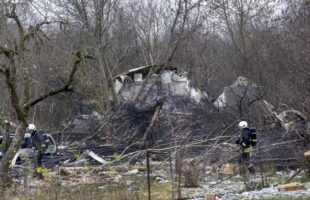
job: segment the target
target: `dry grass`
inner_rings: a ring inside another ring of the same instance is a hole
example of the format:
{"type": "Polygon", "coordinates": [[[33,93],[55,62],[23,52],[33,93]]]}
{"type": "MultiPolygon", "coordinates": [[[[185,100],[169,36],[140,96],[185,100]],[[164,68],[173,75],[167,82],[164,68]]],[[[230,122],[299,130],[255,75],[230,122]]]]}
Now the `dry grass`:
{"type": "MultiPolygon", "coordinates": [[[[148,194],[146,185],[135,186],[135,188],[123,186],[111,186],[101,187],[97,185],[82,185],[73,187],[69,186],[66,187],[49,184],[45,184],[35,189],[24,190],[24,188],[12,189],[1,194],[5,194],[0,198],[2,200],[143,200],[148,198],[148,194]]],[[[170,199],[171,195],[171,189],[170,184],[161,184],[157,183],[152,185],[152,199],[162,200],[166,200],[170,199]]]]}

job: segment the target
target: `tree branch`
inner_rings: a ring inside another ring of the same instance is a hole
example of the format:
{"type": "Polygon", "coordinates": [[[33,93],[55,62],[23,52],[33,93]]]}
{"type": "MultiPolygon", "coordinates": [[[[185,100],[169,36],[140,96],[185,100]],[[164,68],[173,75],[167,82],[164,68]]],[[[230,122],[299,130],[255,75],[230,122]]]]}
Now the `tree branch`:
{"type": "Polygon", "coordinates": [[[16,8],[16,4],[12,4],[12,9],[11,13],[6,15],[9,18],[13,19],[15,22],[18,28],[19,34],[19,46],[20,48],[25,49],[25,45],[24,40],[25,34],[23,26],[21,22],[15,12],[16,8]]]}
{"type": "Polygon", "coordinates": [[[60,93],[65,92],[73,91],[73,89],[71,86],[72,83],[74,79],[74,76],[77,70],[79,65],[85,58],[92,59],[94,58],[92,56],[84,55],[80,52],[78,52],[74,55],[76,55],[77,59],[74,63],[71,70],[70,74],[69,74],[67,82],[60,88],[51,90],[44,94],[34,99],[27,103],[23,106],[23,109],[26,109],[34,105],[51,96],[53,96],[60,93]]]}
{"type": "Polygon", "coordinates": [[[43,25],[47,25],[52,23],[55,22],[59,22],[57,21],[47,21],[45,20],[41,22],[42,23],[37,24],[33,27],[34,26],[29,26],[29,30],[27,34],[25,35],[23,41],[24,39],[24,42],[28,40],[31,36],[35,36],[33,35],[37,33],[35,32],[38,32],[43,25]]]}
{"type": "Polygon", "coordinates": [[[155,108],[155,111],[151,120],[151,121],[144,134],[142,141],[143,143],[139,146],[141,147],[145,144],[147,143],[149,133],[154,126],[156,122],[158,119],[160,111],[162,107],[163,102],[162,104],[162,102],[158,102],[155,108]]]}
{"type": "Polygon", "coordinates": [[[6,79],[6,83],[9,88],[10,94],[10,100],[12,104],[13,108],[14,108],[17,115],[17,119],[22,122],[25,122],[25,118],[23,114],[23,111],[20,106],[19,101],[19,96],[18,98],[16,83],[14,79],[12,79],[11,74],[9,69],[7,69],[2,73],[5,75],[6,79]]]}
{"type": "Polygon", "coordinates": [[[51,96],[53,96],[60,93],[65,92],[73,91],[73,88],[69,87],[67,85],[63,86],[64,87],[58,89],[54,89],[40,96],[35,99],[34,99],[28,103],[24,105],[24,108],[33,106],[38,103],[47,98],[51,96]]]}

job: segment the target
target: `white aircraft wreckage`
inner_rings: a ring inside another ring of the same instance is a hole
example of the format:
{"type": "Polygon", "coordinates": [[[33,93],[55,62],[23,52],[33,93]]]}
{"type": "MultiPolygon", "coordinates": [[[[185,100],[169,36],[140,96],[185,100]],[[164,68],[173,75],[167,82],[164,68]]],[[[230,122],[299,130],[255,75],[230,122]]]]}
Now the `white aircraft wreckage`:
{"type": "Polygon", "coordinates": [[[275,110],[272,104],[264,100],[263,89],[262,87],[257,85],[247,78],[240,76],[230,86],[224,87],[223,92],[219,96],[213,103],[213,106],[220,112],[229,110],[235,112],[243,112],[243,114],[250,111],[251,107],[255,107],[252,111],[259,110],[260,114],[267,116],[271,116],[274,121],[279,123],[286,131],[298,131],[303,137],[310,138],[310,128],[307,117],[299,111],[293,109],[285,110],[278,114],[275,110]]]}
{"type": "Polygon", "coordinates": [[[233,82],[230,86],[226,87],[224,87],[223,93],[219,96],[213,104],[217,109],[221,111],[226,108],[232,108],[237,107],[234,109],[238,109],[240,102],[244,101],[251,102],[249,103],[262,99],[263,95],[263,93],[262,88],[253,83],[248,79],[244,77],[240,76],[239,76],[236,81],[233,82]]]}
{"type": "Polygon", "coordinates": [[[190,81],[187,76],[187,71],[180,72],[181,70],[175,67],[163,65],[152,65],[150,66],[145,66],[129,70],[126,72],[114,76],[115,91],[122,101],[127,102],[138,100],[139,98],[147,96],[148,100],[151,97],[153,100],[168,95],[173,96],[177,96],[188,97],[192,100],[198,104],[201,100],[202,96],[201,91],[190,86],[190,81]]]}

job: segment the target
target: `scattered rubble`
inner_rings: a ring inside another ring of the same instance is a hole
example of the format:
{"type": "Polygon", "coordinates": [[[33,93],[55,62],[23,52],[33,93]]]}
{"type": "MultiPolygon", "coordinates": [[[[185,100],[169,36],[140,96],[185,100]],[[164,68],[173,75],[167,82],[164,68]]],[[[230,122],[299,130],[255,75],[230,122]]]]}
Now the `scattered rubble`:
{"type": "MultiPolygon", "coordinates": [[[[184,138],[179,145],[184,145],[190,141],[204,141],[201,147],[192,148],[186,152],[189,154],[202,155],[208,150],[208,162],[215,162],[220,158],[216,155],[222,155],[221,159],[228,159],[237,149],[232,150],[228,145],[223,148],[217,148],[207,149],[214,144],[212,140],[217,138],[220,134],[223,139],[216,140],[217,144],[224,143],[234,146],[233,141],[238,134],[238,131],[234,129],[235,115],[229,115],[228,110],[233,111],[240,108],[237,103],[240,103],[241,97],[243,103],[242,112],[247,110],[246,106],[260,108],[261,120],[257,120],[264,123],[257,127],[258,133],[258,146],[254,150],[253,155],[256,162],[261,156],[261,162],[268,164],[271,159],[276,167],[285,167],[290,166],[297,167],[302,165],[300,158],[295,155],[301,155],[306,149],[306,141],[297,134],[291,131],[286,131],[285,126],[281,126],[283,120],[274,110],[271,104],[262,99],[262,92],[260,87],[248,79],[240,76],[231,86],[226,88],[225,90],[213,104],[209,102],[203,102],[219,108],[231,108],[232,105],[236,106],[234,110],[229,109],[222,112],[218,112],[213,109],[206,109],[200,104],[193,103],[187,95],[182,95],[175,98],[171,95],[166,96],[165,93],[159,93],[152,90],[142,95],[148,98],[156,97],[157,99],[133,102],[124,102],[114,107],[111,112],[101,115],[95,112],[88,115],[81,115],[73,119],[65,125],[65,131],[57,137],[58,141],[62,141],[61,145],[66,145],[76,147],[76,152],[83,152],[88,149],[101,157],[107,156],[122,155],[144,149],[144,143],[143,138],[146,131],[150,132],[148,140],[149,147],[160,146],[168,149],[173,142],[175,137],[180,138],[184,138]],[[159,112],[159,117],[151,131],[147,130],[154,114],[157,103],[164,99],[162,108],[159,112]],[[266,116],[270,122],[266,123],[266,116]],[[279,126],[272,126],[277,123],[279,126]],[[281,156],[285,154],[285,159],[281,156]],[[157,95],[148,95],[151,93],[157,95]]],[[[126,94],[128,88],[143,84],[152,79],[152,74],[158,78],[164,84],[169,84],[166,82],[177,81],[175,74],[180,74],[177,69],[173,67],[157,66],[136,68],[129,71],[118,75],[114,77],[116,82],[120,82],[118,93],[119,95],[126,94]],[[164,76],[163,80],[156,76],[164,76]]],[[[132,158],[131,162],[133,163],[142,158],[138,156],[132,158]]],[[[180,81],[189,81],[184,77],[180,81]]],[[[166,156],[159,156],[159,160],[166,156]]],[[[127,97],[131,100],[135,98],[127,97]]],[[[256,125],[253,121],[251,124],[256,125]]]]}
{"type": "MultiPolygon", "coordinates": [[[[220,173],[216,173],[209,171],[202,176],[206,178],[202,181],[201,181],[198,187],[190,188],[181,187],[181,192],[182,198],[190,200],[198,200],[213,199],[215,194],[217,200],[244,200],[268,198],[272,198],[281,196],[289,198],[292,197],[297,197],[310,198],[310,182],[300,183],[292,183],[284,185],[277,185],[278,181],[286,178],[295,173],[295,171],[280,171],[273,175],[269,175],[268,179],[270,186],[265,188],[259,189],[258,186],[260,183],[261,179],[260,175],[250,177],[249,182],[245,182],[243,178],[238,175],[224,176],[220,173]],[[253,184],[257,186],[248,192],[246,185],[247,184],[253,184]],[[297,189],[299,191],[291,191],[297,189]]],[[[67,167],[54,168],[49,171],[47,181],[55,181],[63,186],[70,187],[74,187],[80,185],[95,185],[102,191],[106,190],[108,186],[114,185],[116,187],[123,185],[130,191],[134,193],[137,189],[137,185],[146,183],[147,172],[145,170],[145,162],[143,165],[139,164],[132,165],[124,164],[115,165],[108,168],[100,166],[67,167]]],[[[171,186],[166,189],[171,190],[172,182],[168,163],[156,162],[150,162],[152,182],[151,187],[153,193],[156,193],[155,186],[157,184],[167,184],[171,186]]],[[[39,187],[42,182],[35,179],[29,178],[27,179],[19,179],[21,184],[27,184],[28,187],[33,189],[39,187]]],[[[236,167],[232,164],[228,164],[225,166],[229,168],[236,167]]],[[[174,182],[175,190],[177,190],[177,182],[174,182]]],[[[306,175],[303,172],[302,176],[306,175]]]]}
{"type": "Polygon", "coordinates": [[[241,179],[237,176],[230,179],[222,181],[221,183],[214,186],[212,182],[205,182],[202,188],[189,189],[183,188],[182,189],[186,195],[184,196],[188,199],[197,200],[213,199],[215,194],[217,200],[240,200],[263,199],[269,199],[283,197],[289,198],[293,198],[301,197],[305,199],[310,197],[310,181],[304,184],[300,184],[294,183],[288,184],[288,188],[292,188],[294,185],[294,190],[298,189],[297,191],[287,190],[283,191],[278,189],[279,187],[273,186],[261,189],[258,189],[250,191],[246,191],[244,183],[241,179]]]}

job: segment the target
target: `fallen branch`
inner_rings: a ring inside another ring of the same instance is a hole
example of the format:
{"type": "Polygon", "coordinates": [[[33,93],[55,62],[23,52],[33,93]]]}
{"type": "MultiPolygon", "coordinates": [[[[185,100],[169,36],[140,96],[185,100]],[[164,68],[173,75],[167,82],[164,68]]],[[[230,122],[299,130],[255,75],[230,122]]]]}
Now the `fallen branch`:
{"type": "Polygon", "coordinates": [[[152,118],[150,123],[145,132],[142,140],[144,142],[141,144],[141,148],[147,141],[148,137],[150,131],[154,126],[159,116],[160,111],[162,107],[162,103],[157,103],[154,114],[152,118]]]}
{"type": "Polygon", "coordinates": [[[300,169],[292,175],[289,179],[285,181],[285,184],[289,183],[290,181],[300,173],[303,171],[303,168],[300,169]]]}

